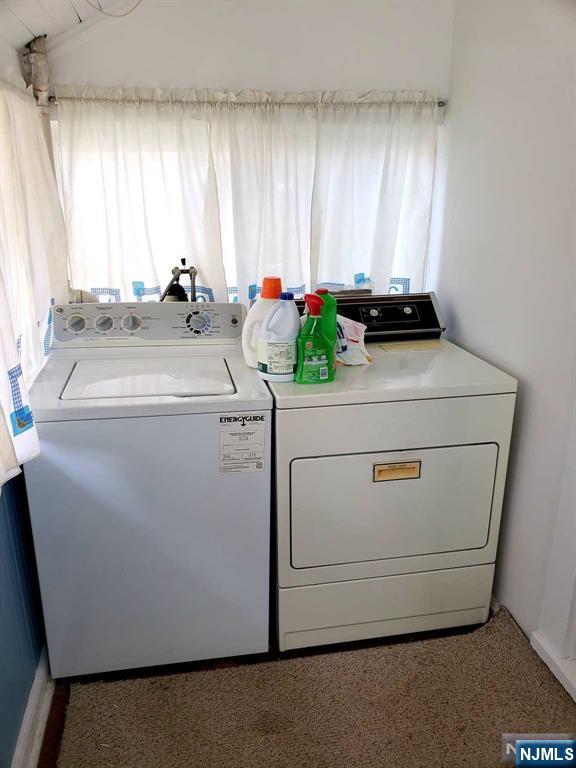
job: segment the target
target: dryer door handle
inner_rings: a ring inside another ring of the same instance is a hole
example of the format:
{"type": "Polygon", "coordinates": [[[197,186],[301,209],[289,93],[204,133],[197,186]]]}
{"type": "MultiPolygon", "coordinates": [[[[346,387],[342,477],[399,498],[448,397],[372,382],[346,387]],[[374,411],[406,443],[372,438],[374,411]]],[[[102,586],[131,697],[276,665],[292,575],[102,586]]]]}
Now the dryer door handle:
{"type": "Polygon", "coordinates": [[[406,462],[396,462],[373,465],[373,482],[383,482],[399,480],[419,479],[421,475],[421,460],[406,462]]]}

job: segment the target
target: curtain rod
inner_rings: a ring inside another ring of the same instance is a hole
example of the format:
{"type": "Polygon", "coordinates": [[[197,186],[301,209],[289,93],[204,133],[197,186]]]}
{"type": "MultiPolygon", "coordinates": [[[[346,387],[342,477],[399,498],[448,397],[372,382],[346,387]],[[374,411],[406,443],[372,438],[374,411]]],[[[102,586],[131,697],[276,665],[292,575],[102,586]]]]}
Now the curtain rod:
{"type": "Polygon", "coordinates": [[[299,92],[281,91],[262,91],[254,89],[243,89],[239,91],[198,88],[160,88],[133,86],[129,87],[66,85],[55,85],[49,102],[56,104],[61,100],[143,104],[149,103],[204,107],[248,108],[257,106],[264,107],[289,106],[310,107],[335,106],[364,107],[398,105],[414,106],[420,104],[442,108],[446,106],[446,98],[437,92],[421,90],[367,90],[363,91],[347,90],[317,90],[299,92]]]}
{"type": "MultiPolygon", "coordinates": [[[[395,101],[394,99],[368,102],[356,101],[329,101],[331,102],[297,100],[276,102],[270,101],[235,102],[224,100],[207,100],[191,101],[171,99],[162,100],[146,99],[120,99],[92,98],[87,99],[77,96],[59,96],[51,95],[49,99],[50,104],[56,105],[61,101],[76,101],[80,100],[107,103],[124,103],[145,104],[149,103],[164,104],[175,104],[199,106],[248,107],[261,105],[266,106],[316,106],[324,103],[333,106],[371,106],[397,104],[410,106],[417,104],[433,104],[435,101],[399,100],[395,101]]],[[[447,103],[446,99],[439,99],[435,102],[437,107],[442,108],[446,107],[447,103]]]]}

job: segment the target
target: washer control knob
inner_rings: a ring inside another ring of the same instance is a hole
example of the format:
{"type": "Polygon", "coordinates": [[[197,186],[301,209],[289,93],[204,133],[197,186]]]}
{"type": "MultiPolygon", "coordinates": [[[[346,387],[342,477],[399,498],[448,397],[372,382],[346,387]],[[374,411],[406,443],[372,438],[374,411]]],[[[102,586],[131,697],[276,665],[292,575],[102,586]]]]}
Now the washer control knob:
{"type": "Polygon", "coordinates": [[[94,322],[94,326],[97,331],[104,334],[109,332],[113,328],[114,324],[113,318],[110,315],[104,314],[97,317],[94,322]]]}
{"type": "Polygon", "coordinates": [[[128,313],[122,320],[122,326],[124,330],[128,332],[133,333],[139,330],[142,325],[142,319],[137,315],[133,313],[128,313]]]}
{"type": "Polygon", "coordinates": [[[372,308],[369,312],[370,316],[375,317],[376,317],[380,314],[379,313],[378,309],[372,308]]]}
{"type": "Polygon", "coordinates": [[[190,331],[195,332],[201,332],[205,330],[209,325],[209,320],[208,316],[204,313],[200,311],[193,311],[187,315],[186,320],[186,325],[190,331]]]}
{"type": "Polygon", "coordinates": [[[86,326],[86,320],[84,316],[79,314],[72,314],[68,319],[66,325],[67,329],[71,332],[75,334],[80,334],[85,330],[86,326]]]}
{"type": "Polygon", "coordinates": [[[406,306],[405,308],[404,306],[403,312],[407,315],[411,315],[412,313],[412,308],[408,306],[406,306]]]}

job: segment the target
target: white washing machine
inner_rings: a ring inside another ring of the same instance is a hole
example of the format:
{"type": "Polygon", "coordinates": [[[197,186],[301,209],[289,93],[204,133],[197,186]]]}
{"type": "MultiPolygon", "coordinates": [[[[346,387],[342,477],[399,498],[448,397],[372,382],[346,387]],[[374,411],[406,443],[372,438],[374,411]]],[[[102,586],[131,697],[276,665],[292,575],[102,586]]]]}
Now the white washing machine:
{"type": "Polygon", "coordinates": [[[54,350],[30,394],[43,452],[25,470],[52,675],[61,677],[268,651],[269,641],[270,471],[271,396],[254,371],[245,366],[241,352],[242,306],[229,304],[140,303],[71,305],[54,308],[54,350]]]}
{"type": "Polygon", "coordinates": [[[339,368],[334,383],[320,385],[270,384],[275,403],[278,618],[279,650],[485,622],[489,610],[517,383],[512,377],[439,337],[443,326],[433,294],[339,300],[339,312],[367,323],[371,365],[339,368]]]}

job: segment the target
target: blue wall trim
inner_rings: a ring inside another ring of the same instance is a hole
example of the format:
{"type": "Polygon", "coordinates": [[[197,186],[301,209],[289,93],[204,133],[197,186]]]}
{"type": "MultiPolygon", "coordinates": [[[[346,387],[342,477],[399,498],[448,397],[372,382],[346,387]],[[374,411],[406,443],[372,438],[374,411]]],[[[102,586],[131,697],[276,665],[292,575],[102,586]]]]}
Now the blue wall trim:
{"type": "Polygon", "coordinates": [[[23,476],[20,475],[4,485],[0,492],[0,768],[10,768],[13,754],[41,650],[44,642],[37,580],[23,476]]]}

